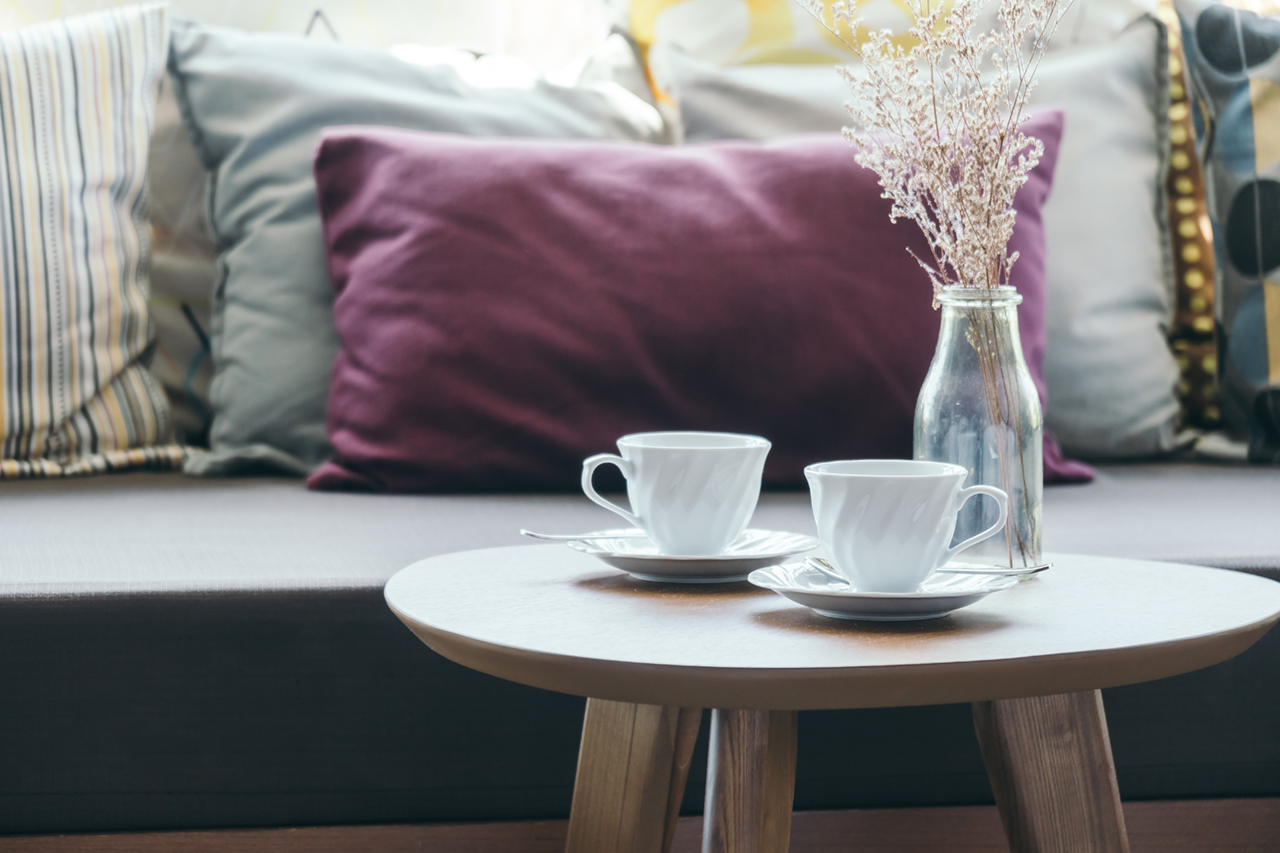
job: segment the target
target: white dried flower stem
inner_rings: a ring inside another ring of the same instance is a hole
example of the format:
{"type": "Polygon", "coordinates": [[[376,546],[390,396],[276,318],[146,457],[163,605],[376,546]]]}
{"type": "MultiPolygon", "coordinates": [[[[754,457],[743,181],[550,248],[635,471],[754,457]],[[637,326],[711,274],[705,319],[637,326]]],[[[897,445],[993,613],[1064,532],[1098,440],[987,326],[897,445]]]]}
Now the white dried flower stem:
{"type": "Polygon", "coordinates": [[[926,237],[931,258],[916,258],[929,276],[936,294],[946,285],[992,288],[1007,284],[1018,255],[1007,251],[1015,220],[1013,198],[1043,154],[1043,143],[1020,132],[1035,73],[1049,38],[1068,6],[1060,0],[906,0],[915,22],[909,33],[918,42],[908,51],[894,44],[889,31],[868,31],[863,41],[857,2],[836,2],[828,18],[822,0],[797,0],[834,33],[845,23],[854,36],[846,42],[862,61],[861,69],[840,69],[853,94],[846,106],[855,127],[844,132],[856,150],[856,161],[877,173],[884,197],[892,201],[891,219],[907,218],[917,223],[926,237]],[[999,2],[997,26],[988,32],[977,32],[979,14],[989,2],[999,2]]]}

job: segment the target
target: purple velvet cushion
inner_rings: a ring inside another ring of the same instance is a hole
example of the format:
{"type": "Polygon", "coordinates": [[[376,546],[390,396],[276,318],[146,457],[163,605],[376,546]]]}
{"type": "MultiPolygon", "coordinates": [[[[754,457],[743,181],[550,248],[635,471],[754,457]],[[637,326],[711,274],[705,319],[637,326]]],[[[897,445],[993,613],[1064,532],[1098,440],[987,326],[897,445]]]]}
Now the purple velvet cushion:
{"type": "MultiPolygon", "coordinates": [[[[624,433],[664,428],[760,433],[773,441],[765,483],[801,486],[805,464],[831,458],[909,456],[914,402],[933,353],[939,323],[926,278],[904,247],[925,250],[913,223],[891,224],[877,184],[837,134],[677,147],[571,141],[493,140],[377,128],[340,128],[327,131],[317,150],[315,167],[341,342],[328,401],[328,426],[336,455],[309,478],[312,488],[399,491],[576,487],[583,457],[610,449],[624,433]]],[[[1049,189],[1062,121],[1060,112],[1035,117],[1027,130],[1045,140],[1046,155],[1018,196],[1015,281],[1024,297],[1021,326],[1024,346],[1041,389],[1044,345],[1044,244],[1039,208],[1049,189]]]]}

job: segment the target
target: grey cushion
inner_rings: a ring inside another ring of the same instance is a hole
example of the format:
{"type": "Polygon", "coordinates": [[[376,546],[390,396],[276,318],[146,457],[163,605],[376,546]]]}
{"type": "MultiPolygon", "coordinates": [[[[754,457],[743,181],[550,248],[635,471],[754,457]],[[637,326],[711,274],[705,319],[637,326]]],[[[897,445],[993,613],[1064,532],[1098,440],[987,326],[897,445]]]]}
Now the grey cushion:
{"type": "Polygon", "coordinates": [[[148,367],[167,393],[172,411],[176,439],[182,444],[206,447],[211,418],[209,387],[214,372],[208,343],[211,297],[217,274],[216,252],[206,216],[208,174],[201,163],[185,128],[168,77],[162,81],[148,163],[149,187],[149,214],[152,230],[149,309],[156,330],[155,353],[148,367]]]}
{"type": "MultiPolygon", "coordinates": [[[[377,496],[311,493],[289,480],[199,481],[172,475],[128,474],[69,483],[32,482],[0,484],[0,681],[10,699],[0,704],[0,833],[564,817],[568,812],[582,712],[582,700],[511,684],[464,669],[428,651],[386,608],[380,587],[394,572],[417,559],[458,549],[519,543],[517,527],[582,531],[613,522],[581,496],[377,496]]],[[[1107,691],[1108,711],[1122,794],[1130,798],[1280,796],[1280,633],[1274,632],[1234,661],[1178,678],[1107,691]]],[[[1095,484],[1046,491],[1046,548],[1267,567],[1280,553],[1274,522],[1280,503],[1274,471],[1246,467],[1145,465],[1104,468],[1095,484]]],[[[801,722],[797,809],[990,802],[967,706],[926,708],[806,713],[801,722]]],[[[765,494],[754,524],[813,531],[806,494],[765,494]]],[[[703,762],[696,759],[685,810],[699,810],[703,762]]]]}
{"type": "Polygon", "coordinates": [[[261,466],[303,475],[329,454],[324,418],[329,376],[338,345],[331,314],[332,288],[327,272],[311,165],[312,152],[322,127],[337,125],[379,125],[490,136],[641,138],[655,129],[637,123],[639,114],[618,108],[618,97],[634,98],[615,85],[612,92],[555,86],[540,80],[530,89],[480,89],[463,81],[450,66],[415,66],[381,51],[278,35],[252,34],[180,20],[173,27],[169,71],[191,138],[204,165],[213,172],[209,217],[219,252],[219,278],[212,303],[211,340],[215,371],[210,392],[214,415],[210,438],[212,453],[194,456],[186,469],[193,474],[223,474],[261,466]]]}
{"type": "MultiPolygon", "coordinates": [[[[1048,346],[1044,365],[1049,394],[1045,420],[1068,452],[1101,459],[1149,456],[1174,447],[1178,408],[1174,390],[1180,374],[1164,334],[1172,318],[1172,266],[1163,186],[1167,167],[1168,106],[1167,51],[1163,26],[1151,17],[1115,14],[1122,10],[1111,6],[1097,16],[1083,10],[1078,13],[1094,26],[1062,27],[1040,66],[1031,104],[1063,107],[1066,123],[1051,193],[1044,207],[1048,289],[1048,346]]],[[[842,105],[850,98],[848,87],[831,67],[810,65],[749,65],[721,68],[660,42],[649,51],[654,77],[678,102],[684,142],[696,142],[735,137],[766,138],[782,134],[839,130],[849,119],[842,105]]]]}

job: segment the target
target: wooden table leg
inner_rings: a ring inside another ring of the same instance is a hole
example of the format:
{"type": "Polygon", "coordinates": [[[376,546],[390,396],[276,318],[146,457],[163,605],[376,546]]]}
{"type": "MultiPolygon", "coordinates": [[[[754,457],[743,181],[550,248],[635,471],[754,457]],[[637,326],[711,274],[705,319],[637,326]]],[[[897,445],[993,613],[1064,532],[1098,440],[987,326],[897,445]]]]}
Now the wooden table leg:
{"type": "Polygon", "coordinates": [[[713,710],[704,819],[703,853],[784,853],[788,851],[795,780],[797,715],[794,711],[713,710]]]}
{"type": "Polygon", "coordinates": [[[566,853],[666,853],[670,847],[701,718],[701,709],[679,708],[588,699],[571,811],[566,853]]]}
{"type": "Polygon", "coordinates": [[[1076,853],[1128,853],[1129,849],[1101,695],[1096,691],[1022,699],[975,703],[973,707],[976,730],[1005,831],[1013,853],[1076,853]]]}

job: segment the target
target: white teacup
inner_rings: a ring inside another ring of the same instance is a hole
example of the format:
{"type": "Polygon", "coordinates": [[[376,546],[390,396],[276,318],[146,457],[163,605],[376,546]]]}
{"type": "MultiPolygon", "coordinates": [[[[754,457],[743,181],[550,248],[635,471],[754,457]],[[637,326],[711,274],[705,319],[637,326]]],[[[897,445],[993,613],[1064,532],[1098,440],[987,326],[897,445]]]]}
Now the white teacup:
{"type": "Polygon", "coordinates": [[[938,462],[895,460],[855,460],[811,464],[806,470],[819,537],[838,572],[860,592],[915,592],[932,573],[965,549],[997,534],[1005,526],[1008,509],[1007,493],[997,488],[983,485],[961,488],[968,472],[960,466],[938,462]],[[960,506],[975,495],[988,495],[998,502],[1000,519],[992,527],[950,548],[960,506]]]}
{"type": "Polygon", "coordinates": [[[757,436],[701,432],[658,432],[627,435],[616,441],[621,455],[601,454],[589,458],[583,463],[582,488],[588,498],[644,531],[663,555],[708,556],[720,555],[744,532],[758,502],[764,463],[771,443],[757,436]],[[592,475],[599,464],[616,464],[626,479],[631,512],[601,497],[592,486],[592,475]]]}

